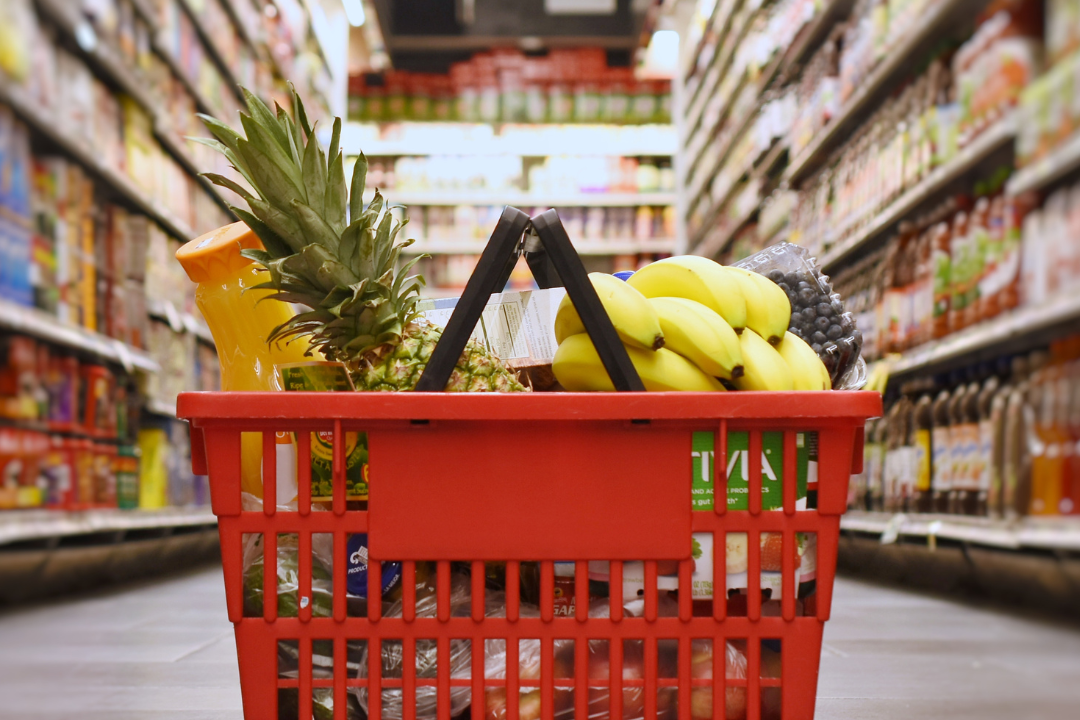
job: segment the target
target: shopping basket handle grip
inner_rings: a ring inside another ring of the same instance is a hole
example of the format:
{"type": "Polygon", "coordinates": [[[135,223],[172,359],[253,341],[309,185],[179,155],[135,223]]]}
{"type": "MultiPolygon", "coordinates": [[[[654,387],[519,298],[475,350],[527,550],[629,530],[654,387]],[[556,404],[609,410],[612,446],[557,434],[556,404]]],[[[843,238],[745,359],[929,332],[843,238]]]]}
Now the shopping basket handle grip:
{"type": "Polygon", "coordinates": [[[516,208],[506,205],[475,268],[415,388],[419,392],[438,392],[444,389],[491,295],[502,290],[519,252],[518,248],[530,216],[516,208]]]}
{"type": "MultiPolygon", "coordinates": [[[[623,345],[589,278],[584,266],[555,210],[550,209],[532,218],[532,225],[555,272],[561,280],[616,389],[620,391],[645,391],[644,386],[623,345]]],[[[527,255],[534,272],[541,263],[527,255]]]]}
{"type": "MultiPolygon", "coordinates": [[[[644,387],[596,293],[578,256],[555,210],[550,210],[531,219],[536,238],[530,237],[526,257],[539,285],[544,288],[557,286],[557,280],[561,280],[576,308],[616,389],[623,391],[643,391],[644,387]],[[543,251],[535,247],[537,237],[543,251]]],[[[522,237],[530,223],[530,217],[516,208],[506,206],[449,320],[415,389],[419,392],[436,392],[444,389],[491,295],[502,291],[522,251],[522,237]]]]}

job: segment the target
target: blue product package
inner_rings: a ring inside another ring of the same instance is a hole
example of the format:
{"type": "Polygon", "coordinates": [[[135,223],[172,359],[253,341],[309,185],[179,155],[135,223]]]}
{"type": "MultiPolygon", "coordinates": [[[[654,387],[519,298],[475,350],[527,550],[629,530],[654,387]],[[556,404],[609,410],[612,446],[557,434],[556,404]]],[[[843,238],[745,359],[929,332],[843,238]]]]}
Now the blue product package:
{"type": "Polygon", "coordinates": [[[627,279],[634,274],[634,271],[620,271],[612,274],[621,280],[625,281],[629,280],[627,279]]]}
{"type": "MultiPolygon", "coordinates": [[[[347,593],[357,597],[366,598],[368,594],[368,559],[367,534],[354,534],[349,537],[347,544],[347,593]]],[[[402,567],[400,562],[383,562],[382,567],[382,591],[384,595],[401,581],[402,567]]]]}

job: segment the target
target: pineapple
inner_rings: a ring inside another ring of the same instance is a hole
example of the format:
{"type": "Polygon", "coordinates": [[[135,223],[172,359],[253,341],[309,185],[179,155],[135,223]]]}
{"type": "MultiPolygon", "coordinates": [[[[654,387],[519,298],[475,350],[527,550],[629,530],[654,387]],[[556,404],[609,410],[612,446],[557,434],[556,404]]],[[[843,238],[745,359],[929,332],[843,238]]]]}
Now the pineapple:
{"type": "MultiPolygon", "coordinates": [[[[269,279],[259,287],[276,291],[270,297],[310,308],[273,330],[268,343],[308,335],[312,347],[330,360],[345,362],[359,390],[402,391],[414,389],[441,335],[441,329],[425,321],[416,309],[423,277],[408,274],[422,255],[396,267],[401,251],[414,241],[396,239],[405,223],[396,221],[378,189],[366,210],[362,202],[368,163],[362,153],[354,166],[350,188],[346,187],[343,158],[339,148],[341,120],[336,117],[327,158],[295,90],[291,88],[292,116],[278,105],[276,115],[263,102],[244,88],[248,112],[240,114],[244,135],[209,116],[199,116],[216,139],[195,139],[223,153],[252,189],[217,174],[205,174],[210,181],[243,197],[249,208],[231,208],[261,239],[265,250],[243,250],[244,255],[265,267],[269,279]]],[[[475,341],[470,341],[458,362],[446,388],[450,391],[521,391],[525,389],[501,361],[475,341]]]]}

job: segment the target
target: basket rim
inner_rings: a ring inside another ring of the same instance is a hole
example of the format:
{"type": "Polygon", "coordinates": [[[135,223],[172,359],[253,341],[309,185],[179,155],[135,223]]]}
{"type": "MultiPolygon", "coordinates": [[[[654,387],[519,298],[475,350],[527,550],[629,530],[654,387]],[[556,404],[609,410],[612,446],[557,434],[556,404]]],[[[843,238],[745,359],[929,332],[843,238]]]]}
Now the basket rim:
{"type": "Polygon", "coordinates": [[[807,391],[785,392],[740,391],[732,392],[453,393],[366,392],[182,392],[177,399],[177,417],[186,420],[404,420],[547,421],[712,420],[766,420],[787,421],[801,419],[849,421],[855,425],[882,414],[882,396],[876,391],[807,391]]]}

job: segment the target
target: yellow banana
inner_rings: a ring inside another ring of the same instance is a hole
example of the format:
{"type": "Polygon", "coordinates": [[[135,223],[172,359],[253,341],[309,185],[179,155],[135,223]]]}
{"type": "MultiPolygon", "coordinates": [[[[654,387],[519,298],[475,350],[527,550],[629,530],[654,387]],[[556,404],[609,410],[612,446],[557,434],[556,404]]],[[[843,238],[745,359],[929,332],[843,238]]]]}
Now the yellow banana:
{"type": "MultiPolygon", "coordinates": [[[[665,343],[656,312],[641,293],[618,278],[602,273],[590,273],[589,278],[617,333],[625,344],[649,350],[659,349],[665,343]]],[[[585,332],[584,325],[568,294],[560,302],[555,321],[555,334],[558,344],[573,335],[585,332]]]]}
{"type": "Polygon", "coordinates": [[[744,374],[733,382],[739,390],[792,391],[794,386],[791,370],[775,348],[753,331],[749,329],[739,337],[743,356],[744,374]]]}
{"type": "MultiPolygon", "coordinates": [[[[647,391],[715,391],[724,390],[723,385],[677,353],[663,348],[653,352],[634,347],[626,347],[627,352],[647,391]]],[[[588,334],[580,333],[566,338],[557,349],[552,366],[555,377],[567,391],[614,391],[614,386],[588,334]]]]}
{"type": "Polygon", "coordinates": [[[677,256],[652,263],[637,271],[627,280],[627,284],[636,288],[648,298],[663,297],[681,297],[701,303],[721,316],[738,334],[746,327],[748,307],[738,285],[723,270],[723,266],[708,259],[697,256],[677,256]]]}
{"type": "Polygon", "coordinates": [[[819,357],[807,343],[791,332],[787,332],[782,342],[777,346],[777,350],[788,366],[791,371],[794,390],[826,390],[831,389],[831,382],[828,378],[828,372],[819,357]]]}
{"type": "Polygon", "coordinates": [[[649,301],[657,311],[665,340],[665,347],[687,358],[709,375],[729,380],[742,374],[742,354],[737,335],[726,321],[711,309],[697,302],[683,298],[650,298],[649,301]]]}
{"type": "Polygon", "coordinates": [[[729,277],[737,278],[747,306],[747,326],[774,346],[782,340],[790,322],[791,304],[786,294],[778,285],[767,278],[754,272],[732,266],[723,266],[729,277]]]}

